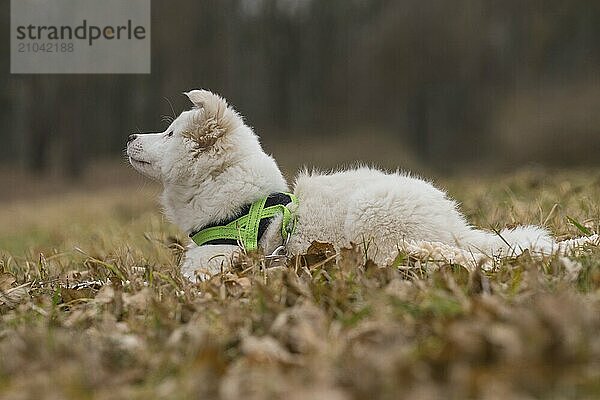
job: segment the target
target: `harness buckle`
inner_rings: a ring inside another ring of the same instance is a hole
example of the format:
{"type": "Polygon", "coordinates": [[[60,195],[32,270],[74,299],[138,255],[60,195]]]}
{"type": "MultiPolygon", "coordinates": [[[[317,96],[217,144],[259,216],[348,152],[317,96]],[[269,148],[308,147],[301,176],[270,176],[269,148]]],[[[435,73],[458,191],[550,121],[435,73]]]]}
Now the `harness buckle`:
{"type": "Polygon", "coordinates": [[[288,229],[286,229],[286,236],[284,240],[284,243],[276,248],[270,255],[264,257],[268,260],[274,261],[272,260],[278,260],[283,258],[287,258],[288,254],[287,253],[287,247],[291,237],[292,230],[288,229]]]}
{"type": "Polygon", "coordinates": [[[286,249],[284,245],[280,245],[269,255],[265,256],[265,258],[270,259],[280,258],[283,257],[287,257],[287,255],[285,252],[286,249]]]}

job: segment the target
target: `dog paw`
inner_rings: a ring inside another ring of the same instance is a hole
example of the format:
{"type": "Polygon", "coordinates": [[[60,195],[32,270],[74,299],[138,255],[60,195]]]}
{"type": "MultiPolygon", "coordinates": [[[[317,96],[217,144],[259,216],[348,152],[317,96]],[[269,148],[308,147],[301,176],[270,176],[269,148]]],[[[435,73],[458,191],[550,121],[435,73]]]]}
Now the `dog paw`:
{"type": "Polygon", "coordinates": [[[186,257],[181,266],[181,273],[192,282],[199,282],[208,280],[212,277],[229,269],[231,263],[227,262],[228,258],[224,257],[214,257],[206,261],[202,260],[198,260],[194,257],[186,257]]]}
{"type": "Polygon", "coordinates": [[[198,270],[196,271],[186,272],[182,272],[183,276],[185,277],[192,282],[201,282],[208,281],[213,275],[198,270]]]}

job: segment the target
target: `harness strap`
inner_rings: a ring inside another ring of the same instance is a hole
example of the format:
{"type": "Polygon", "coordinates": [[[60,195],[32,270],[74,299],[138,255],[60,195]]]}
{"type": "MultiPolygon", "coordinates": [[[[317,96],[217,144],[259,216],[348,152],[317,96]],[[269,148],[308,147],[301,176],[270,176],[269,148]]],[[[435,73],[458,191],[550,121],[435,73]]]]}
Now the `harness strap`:
{"type": "Polygon", "coordinates": [[[277,215],[282,214],[282,228],[281,233],[284,240],[293,232],[295,225],[291,211],[287,207],[288,203],[297,204],[297,199],[292,193],[274,193],[251,204],[247,212],[231,221],[219,225],[208,227],[190,235],[191,239],[199,246],[207,244],[227,244],[238,245],[249,251],[257,250],[259,240],[266,229],[271,219],[277,215]]]}

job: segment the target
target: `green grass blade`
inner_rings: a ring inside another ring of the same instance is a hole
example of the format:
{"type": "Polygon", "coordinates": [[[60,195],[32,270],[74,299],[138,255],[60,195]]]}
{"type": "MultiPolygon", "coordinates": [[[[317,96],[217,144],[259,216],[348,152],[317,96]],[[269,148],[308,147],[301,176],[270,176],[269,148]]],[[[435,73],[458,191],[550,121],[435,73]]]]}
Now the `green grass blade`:
{"type": "Polygon", "coordinates": [[[585,235],[588,236],[592,235],[592,233],[591,231],[576,220],[573,218],[569,216],[567,216],[568,221],[572,224],[581,232],[585,235]]]}

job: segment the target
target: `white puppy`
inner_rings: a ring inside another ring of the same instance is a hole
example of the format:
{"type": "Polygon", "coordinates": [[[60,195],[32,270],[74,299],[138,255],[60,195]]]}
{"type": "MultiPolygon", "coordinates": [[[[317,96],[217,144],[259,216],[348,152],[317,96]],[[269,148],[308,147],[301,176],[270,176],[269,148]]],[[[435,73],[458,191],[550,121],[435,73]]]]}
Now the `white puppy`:
{"type": "Polygon", "coordinates": [[[368,250],[368,258],[383,266],[393,262],[403,241],[421,240],[444,243],[465,249],[491,254],[519,252],[527,248],[543,251],[549,251],[554,243],[545,230],[532,225],[503,231],[498,234],[472,228],[457,209],[457,204],[428,182],[403,173],[388,174],[375,169],[363,168],[328,174],[302,173],[297,177],[293,192],[298,200],[291,203],[293,196],[279,195],[266,202],[279,202],[269,215],[257,213],[252,220],[249,213],[267,210],[252,204],[274,193],[286,193],[289,189],[274,159],[264,152],[255,133],[223,98],[206,90],[194,90],[186,94],[194,105],[193,109],[184,112],[162,133],[131,135],[127,147],[129,159],[134,168],[165,185],[161,201],[168,219],[194,238],[186,253],[182,267],[183,274],[191,279],[211,275],[229,267],[233,257],[245,247],[252,250],[256,244],[265,254],[274,251],[287,239],[286,250],[289,254],[302,254],[315,241],[331,243],[337,248],[348,246],[352,243],[363,244],[368,250]],[[239,232],[237,240],[230,235],[239,232]]]}

